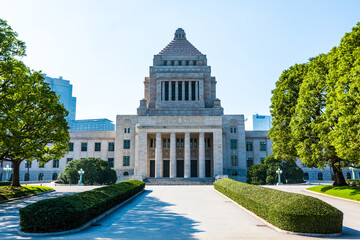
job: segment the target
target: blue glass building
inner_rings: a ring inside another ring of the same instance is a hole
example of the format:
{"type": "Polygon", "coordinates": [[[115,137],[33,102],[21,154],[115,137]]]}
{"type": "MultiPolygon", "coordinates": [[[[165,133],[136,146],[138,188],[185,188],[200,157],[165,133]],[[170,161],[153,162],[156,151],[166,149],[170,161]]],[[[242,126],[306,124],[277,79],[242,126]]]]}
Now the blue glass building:
{"type": "Polygon", "coordinates": [[[70,130],[71,131],[114,131],[115,129],[114,125],[111,120],[103,118],[104,119],[88,119],[71,121],[69,122],[70,130]]]}
{"type": "Polygon", "coordinates": [[[76,97],[72,97],[72,85],[71,85],[69,80],[64,80],[61,76],[58,78],[53,78],[49,77],[45,74],[43,74],[44,78],[45,78],[45,82],[49,83],[50,85],[51,90],[55,92],[59,97],[60,95],[60,101],[69,112],[69,114],[66,118],[67,122],[73,121],[75,120],[76,110],[76,97]]]}

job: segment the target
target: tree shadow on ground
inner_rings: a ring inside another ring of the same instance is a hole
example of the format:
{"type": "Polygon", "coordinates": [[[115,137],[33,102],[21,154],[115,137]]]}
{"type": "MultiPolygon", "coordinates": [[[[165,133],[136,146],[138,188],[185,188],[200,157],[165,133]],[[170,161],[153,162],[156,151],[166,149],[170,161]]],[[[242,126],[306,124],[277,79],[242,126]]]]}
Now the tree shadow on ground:
{"type": "Polygon", "coordinates": [[[99,226],[94,226],[80,233],[52,238],[53,239],[138,239],[196,239],[193,234],[202,231],[195,228],[199,223],[183,215],[171,211],[166,208],[174,205],[172,204],[161,201],[157,198],[148,196],[152,191],[147,189],[145,192],[119,209],[114,212],[109,216],[98,222],[99,226]]]}
{"type": "MultiPolygon", "coordinates": [[[[337,237],[326,237],[326,239],[360,239],[360,231],[355,229],[343,226],[342,233],[342,235],[337,237]]],[[[321,239],[320,237],[319,239],[321,239]]]]}

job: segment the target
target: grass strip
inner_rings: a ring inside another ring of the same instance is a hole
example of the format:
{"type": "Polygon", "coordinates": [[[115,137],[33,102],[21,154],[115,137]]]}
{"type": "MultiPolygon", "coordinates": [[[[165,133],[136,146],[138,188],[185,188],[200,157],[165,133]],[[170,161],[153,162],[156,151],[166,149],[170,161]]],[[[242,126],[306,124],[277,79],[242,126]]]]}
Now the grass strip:
{"type": "Polygon", "coordinates": [[[0,189],[0,202],[2,202],[8,200],[15,199],[21,197],[28,196],[36,194],[53,190],[52,188],[43,186],[30,185],[28,186],[15,187],[7,186],[1,186],[0,189]]]}
{"type": "Polygon", "coordinates": [[[320,193],[338,197],[357,201],[360,201],[360,187],[341,186],[322,185],[318,186],[314,186],[306,189],[308,190],[320,193]]]}

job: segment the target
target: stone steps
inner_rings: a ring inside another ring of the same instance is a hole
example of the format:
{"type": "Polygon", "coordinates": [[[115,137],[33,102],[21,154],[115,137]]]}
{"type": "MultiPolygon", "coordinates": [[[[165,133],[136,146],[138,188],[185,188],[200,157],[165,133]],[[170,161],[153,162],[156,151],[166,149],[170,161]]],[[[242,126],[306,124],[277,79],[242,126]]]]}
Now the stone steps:
{"type": "Polygon", "coordinates": [[[212,185],[215,180],[213,179],[215,178],[148,178],[144,180],[147,186],[148,185],[212,185]]]}

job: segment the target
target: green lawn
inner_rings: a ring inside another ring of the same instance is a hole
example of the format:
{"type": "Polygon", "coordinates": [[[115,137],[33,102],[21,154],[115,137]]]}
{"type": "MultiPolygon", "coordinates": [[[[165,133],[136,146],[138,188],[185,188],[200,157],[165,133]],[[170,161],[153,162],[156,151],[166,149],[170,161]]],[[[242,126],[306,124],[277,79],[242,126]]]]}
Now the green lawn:
{"type": "Polygon", "coordinates": [[[8,186],[1,186],[0,189],[0,202],[11,199],[17,198],[19,197],[31,195],[44,192],[53,190],[53,189],[49,187],[41,186],[29,185],[31,186],[12,187],[8,186]]]}
{"type": "Polygon", "coordinates": [[[319,185],[321,186],[316,186],[308,188],[306,189],[308,190],[325,194],[343,198],[359,201],[360,201],[360,187],[336,186],[326,185],[319,185]]]}

